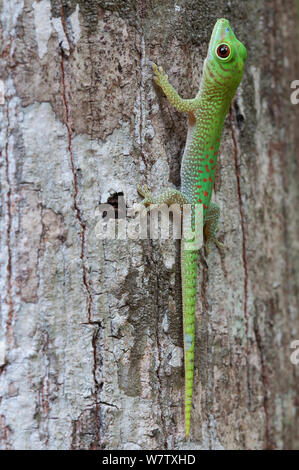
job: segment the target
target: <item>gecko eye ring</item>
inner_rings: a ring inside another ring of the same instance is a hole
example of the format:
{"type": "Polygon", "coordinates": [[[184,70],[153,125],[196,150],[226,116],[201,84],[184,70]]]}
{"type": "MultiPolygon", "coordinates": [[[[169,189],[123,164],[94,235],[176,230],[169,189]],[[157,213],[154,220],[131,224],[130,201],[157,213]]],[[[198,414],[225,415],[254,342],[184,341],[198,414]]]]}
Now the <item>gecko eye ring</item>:
{"type": "Polygon", "coordinates": [[[221,43],[218,47],[217,45],[216,51],[215,51],[218,58],[222,60],[228,60],[231,56],[231,49],[228,44],[224,43],[221,43]]]}

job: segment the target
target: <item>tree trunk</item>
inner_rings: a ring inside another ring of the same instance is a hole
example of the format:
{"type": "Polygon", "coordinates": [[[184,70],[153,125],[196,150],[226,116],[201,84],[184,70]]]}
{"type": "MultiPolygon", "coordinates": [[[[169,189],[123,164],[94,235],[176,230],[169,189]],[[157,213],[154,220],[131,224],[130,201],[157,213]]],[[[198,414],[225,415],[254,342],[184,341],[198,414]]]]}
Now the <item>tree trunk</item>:
{"type": "Polygon", "coordinates": [[[1,0],[0,110],[1,116],[1,296],[0,369],[0,448],[7,449],[264,449],[299,448],[298,421],[298,367],[290,361],[292,341],[299,340],[298,304],[299,264],[297,235],[299,226],[298,151],[298,108],[290,102],[291,82],[299,78],[296,1],[271,1],[126,0],[82,0],[1,0]],[[194,394],[190,442],[184,442],[184,383],[180,289],[179,244],[171,240],[102,240],[97,235],[99,203],[113,203],[123,192],[128,208],[141,199],[136,192],[137,184],[146,184],[155,192],[172,185],[179,187],[180,160],[186,137],[186,116],[176,112],[153,84],[151,62],[162,65],[174,86],[185,99],[196,96],[209,38],[216,19],[227,16],[238,38],[247,46],[248,56],[244,77],[225,124],[215,186],[215,199],[221,207],[220,238],[226,246],[223,256],[215,247],[206,261],[202,253],[199,262],[194,394]]]}

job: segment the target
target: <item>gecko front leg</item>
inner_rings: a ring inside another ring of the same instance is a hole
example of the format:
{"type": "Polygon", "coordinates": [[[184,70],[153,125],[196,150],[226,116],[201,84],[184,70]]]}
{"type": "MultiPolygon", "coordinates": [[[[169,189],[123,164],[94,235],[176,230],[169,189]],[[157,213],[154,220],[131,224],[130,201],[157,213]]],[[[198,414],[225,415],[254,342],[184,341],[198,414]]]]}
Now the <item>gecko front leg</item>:
{"type": "Polygon", "coordinates": [[[166,204],[169,206],[173,204],[178,204],[181,206],[184,204],[190,204],[190,203],[186,196],[181,192],[177,190],[172,188],[168,189],[157,195],[154,195],[151,193],[145,184],[143,189],[140,185],[137,189],[139,194],[145,198],[141,203],[148,208],[152,204],[166,204]]]}
{"type": "Polygon", "coordinates": [[[198,98],[190,99],[185,99],[181,98],[177,92],[168,81],[168,75],[164,73],[163,68],[159,67],[155,64],[153,64],[153,68],[155,75],[154,79],[157,85],[161,87],[169,101],[178,111],[183,112],[192,112],[196,108],[198,104],[198,98]]]}

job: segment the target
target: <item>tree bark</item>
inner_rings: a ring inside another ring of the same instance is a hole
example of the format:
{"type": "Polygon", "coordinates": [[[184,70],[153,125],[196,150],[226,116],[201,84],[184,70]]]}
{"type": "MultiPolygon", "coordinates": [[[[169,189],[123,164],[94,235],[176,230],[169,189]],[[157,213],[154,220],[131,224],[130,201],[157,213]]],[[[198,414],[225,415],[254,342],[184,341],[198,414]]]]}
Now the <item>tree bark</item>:
{"type": "Polygon", "coordinates": [[[292,341],[299,340],[298,302],[299,262],[297,237],[299,225],[298,152],[298,108],[290,102],[290,83],[299,77],[296,1],[250,1],[140,0],[136,1],[14,0],[1,0],[0,85],[1,221],[0,449],[268,449],[299,448],[298,421],[298,367],[290,361],[292,341]],[[215,186],[215,199],[221,207],[220,238],[227,247],[223,256],[214,248],[207,261],[201,253],[199,265],[194,394],[190,442],[184,442],[184,384],[179,255],[178,243],[171,240],[100,240],[96,235],[99,203],[115,202],[117,194],[124,194],[128,208],[141,199],[136,192],[137,184],[146,184],[155,192],[171,185],[180,186],[180,161],[186,137],[186,117],[174,111],[152,81],[151,62],[162,64],[174,86],[185,99],[196,95],[209,38],[216,19],[227,16],[238,38],[246,45],[248,53],[245,75],[225,123],[215,186]]]}

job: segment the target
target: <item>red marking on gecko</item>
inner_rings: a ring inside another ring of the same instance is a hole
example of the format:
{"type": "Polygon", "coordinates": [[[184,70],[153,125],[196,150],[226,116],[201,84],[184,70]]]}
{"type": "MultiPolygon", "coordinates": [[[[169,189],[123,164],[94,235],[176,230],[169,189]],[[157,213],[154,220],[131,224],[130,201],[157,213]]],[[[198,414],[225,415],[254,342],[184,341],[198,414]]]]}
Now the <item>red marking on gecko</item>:
{"type": "Polygon", "coordinates": [[[207,178],[204,178],[203,181],[206,182],[208,181],[207,178]]]}
{"type": "Polygon", "coordinates": [[[209,172],[210,171],[208,165],[205,165],[206,171],[209,172]]]}
{"type": "Polygon", "coordinates": [[[214,182],[213,181],[211,177],[210,175],[209,180],[210,182],[214,182]]]}
{"type": "Polygon", "coordinates": [[[190,113],[189,111],[189,124],[190,126],[194,126],[196,123],[196,119],[194,114],[192,110],[190,113]]]}
{"type": "Polygon", "coordinates": [[[213,171],[216,167],[216,166],[215,164],[212,168],[213,171]]]}
{"type": "Polygon", "coordinates": [[[203,194],[205,197],[208,196],[208,192],[206,191],[205,190],[203,194]]]}
{"type": "Polygon", "coordinates": [[[216,150],[214,153],[214,156],[216,156],[218,152],[216,150]]]}
{"type": "Polygon", "coordinates": [[[199,188],[203,187],[201,185],[197,185],[198,189],[199,188]]]}
{"type": "Polygon", "coordinates": [[[214,163],[214,160],[212,159],[210,159],[210,163],[214,163]]]}
{"type": "Polygon", "coordinates": [[[203,171],[202,170],[198,170],[199,173],[203,173],[203,171]]]}

